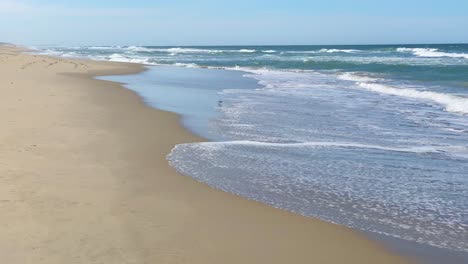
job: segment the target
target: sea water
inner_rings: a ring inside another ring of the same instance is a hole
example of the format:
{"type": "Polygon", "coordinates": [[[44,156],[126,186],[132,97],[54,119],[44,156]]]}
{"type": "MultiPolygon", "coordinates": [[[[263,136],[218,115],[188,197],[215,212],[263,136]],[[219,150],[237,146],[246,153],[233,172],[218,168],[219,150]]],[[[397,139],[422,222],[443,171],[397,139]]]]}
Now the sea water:
{"type": "Polygon", "coordinates": [[[187,127],[196,133],[208,138],[211,142],[177,145],[168,156],[169,163],[180,172],[216,188],[284,209],[370,232],[444,249],[459,255],[465,260],[468,249],[468,45],[400,45],[396,46],[286,46],[200,47],[41,47],[40,51],[45,54],[158,65],[141,75],[111,78],[128,83],[128,87],[140,93],[150,105],[181,114],[187,127]]]}

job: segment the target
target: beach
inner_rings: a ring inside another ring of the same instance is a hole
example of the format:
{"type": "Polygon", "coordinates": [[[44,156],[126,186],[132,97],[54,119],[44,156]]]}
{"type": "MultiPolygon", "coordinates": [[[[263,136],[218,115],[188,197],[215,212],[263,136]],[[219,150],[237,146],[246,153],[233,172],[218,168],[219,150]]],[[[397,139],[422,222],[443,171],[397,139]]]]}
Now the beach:
{"type": "Polygon", "coordinates": [[[167,164],[166,156],[176,144],[203,141],[203,139],[191,134],[181,126],[177,115],[147,107],[135,93],[124,88],[118,83],[96,80],[95,76],[129,74],[145,71],[144,67],[136,64],[79,60],[24,54],[17,47],[3,46],[0,50],[0,101],[2,126],[0,130],[0,204],[2,213],[1,222],[0,253],[5,263],[256,263],[408,263],[406,260],[391,253],[383,247],[351,229],[300,216],[210,188],[178,173],[167,164]]]}

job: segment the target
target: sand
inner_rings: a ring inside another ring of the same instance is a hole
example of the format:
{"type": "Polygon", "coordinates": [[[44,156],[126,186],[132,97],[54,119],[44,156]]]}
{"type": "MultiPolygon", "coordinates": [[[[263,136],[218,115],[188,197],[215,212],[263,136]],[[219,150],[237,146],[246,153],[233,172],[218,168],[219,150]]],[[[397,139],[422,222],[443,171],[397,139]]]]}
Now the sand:
{"type": "Polygon", "coordinates": [[[145,69],[141,65],[56,58],[19,53],[15,47],[2,46],[0,53],[0,263],[17,264],[43,264],[107,263],[111,264],[172,263],[208,264],[213,263],[270,263],[353,263],[392,264],[407,263],[405,259],[390,253],[379,244],[350,229],[290,213],[212,189],[174,171],[164,158],[176,144],[203,140],[182,129],[177,115],[146,107],[137,95],[115,83],[92,79],[98,75],[137,73],[145,69]]]}

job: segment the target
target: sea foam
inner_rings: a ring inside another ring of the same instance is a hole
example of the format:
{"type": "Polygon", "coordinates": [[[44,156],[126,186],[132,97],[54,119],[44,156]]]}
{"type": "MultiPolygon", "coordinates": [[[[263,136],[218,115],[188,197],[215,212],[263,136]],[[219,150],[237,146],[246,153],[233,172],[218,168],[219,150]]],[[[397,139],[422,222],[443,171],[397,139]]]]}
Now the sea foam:
{"type": "Polygon", "coordinates": [[[351,49],[322,49],[318,52],[325,53],[354,53],[359,52],[359,50],[351,49]]]}
{"type": "Polygon", "coordinates": [[[410,88],[396,87],[384,84],[376,83],[379,79],[369,77],[365,76],[361,76],[354,74],[350,73],[346,73],[337,77],[343,80],[347,80],[357,82],[357,86],[373,92],[398,96],[415,99],[431,101],[445,106],[445,110],[451,112],[466,114],[468,114],[468,98],[455,95],[436,92],[430,91],[422,91],[410,88]]]}
{"type": "Polygon", "coordinates": [[[466,114],[468,114],[468,98],[447,94],[435,92],[427,91],[421,91],[413,89],[407,88],[398,88],[387,85],[374,83],[368,83],[362,82],[357,85],[370,91],[386,94],[393,95],[409,98],[427,100],[432,101],[445,106],[445,110],[451,112],[466,114]]]}
{"type": "Polygon", "coordinates": [[[435,58],[440,57],[461,58],[468,59],[468,54],[462,53],[452,53],[442,52],[435,48],[398,48],[397,51],[400,52],[408,52],[412,53],[417,56],[422,57],[433,57],[435,58]]]}
{"type": "Polygon", "coordinates": [[[240,49],[239,52],[244,53],[253,53],[257,51],[254,49],[240,49]]]}
{"type": "Polygon", "coordinates": [[[110,61],[119,62],[135,63],[144,64],[149,64],[147,65],[154,64],[149,61],[149,58],[135,57],[128,57],[117,53],[115,54],[110,55],[108,60],[110,61]]]}

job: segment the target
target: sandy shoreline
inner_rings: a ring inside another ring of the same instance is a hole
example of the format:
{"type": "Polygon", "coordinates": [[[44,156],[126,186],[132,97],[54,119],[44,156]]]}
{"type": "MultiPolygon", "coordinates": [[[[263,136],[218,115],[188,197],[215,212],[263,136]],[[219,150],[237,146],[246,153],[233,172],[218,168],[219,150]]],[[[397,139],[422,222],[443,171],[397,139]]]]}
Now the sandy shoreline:
{"type": "Polygon", "coordinates": [[[212,189],[189,178],[177,174],[168,164],[165,157],[176,144],[203,140],[181,128],[177,115],[147,107],[136,94],[115,83],[92,79],[96,76],[137,73],[144,70],[142,65],[65,59],[23,54],[10,47],[0,47],[0,115],[2,122],[0,134],[0,206],[2,213],[0,220],[0,255],[5,263],[276,263],[408,263],[403,259],[388,252],[384,248],[350,229],[293,214],[212,189]]]}

